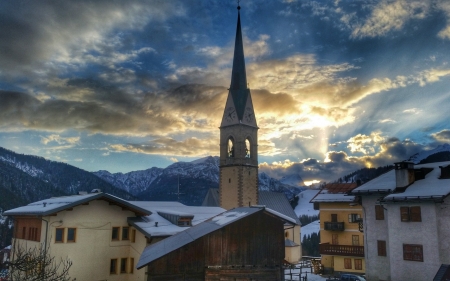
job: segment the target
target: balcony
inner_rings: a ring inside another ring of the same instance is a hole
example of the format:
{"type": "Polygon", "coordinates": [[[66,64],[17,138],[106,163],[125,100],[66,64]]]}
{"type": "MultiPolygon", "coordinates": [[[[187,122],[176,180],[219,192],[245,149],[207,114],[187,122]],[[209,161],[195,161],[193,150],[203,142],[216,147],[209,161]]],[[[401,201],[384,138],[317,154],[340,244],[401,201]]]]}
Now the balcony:
{"type": "Polygon", "coordinates": [[[319,244],[319,251],[321,255],[330,255],[343,256],[347,256],[364,257],[364,246],[339,245],[334,245],[327,243],[323,243],[319,244]]]}
{"type": "Polygon", "coordinates": [[[344,231],[344,222],[324,222],[324,228],[325,230],[334,231],[344,231]]]}

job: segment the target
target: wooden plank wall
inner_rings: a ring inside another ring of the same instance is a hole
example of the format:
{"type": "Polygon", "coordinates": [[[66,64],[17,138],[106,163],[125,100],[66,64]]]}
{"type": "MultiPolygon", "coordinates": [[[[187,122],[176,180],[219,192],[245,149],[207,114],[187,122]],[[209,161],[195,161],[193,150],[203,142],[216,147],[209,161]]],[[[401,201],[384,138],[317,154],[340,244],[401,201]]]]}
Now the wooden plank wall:
{"type": "Polygon", "coordinates": [[[279,219],[262,212],[259,212],[253,215],[235,222],[203,237],[151,263],[148,267],[148,280],[154,281],[159,280],[205,280],[209,281],[222,280],[250,280],[251,276],[259,278],[252,280],[282,280],[282,265],[284,257],[284,233],[283,222],[279,219]]]}

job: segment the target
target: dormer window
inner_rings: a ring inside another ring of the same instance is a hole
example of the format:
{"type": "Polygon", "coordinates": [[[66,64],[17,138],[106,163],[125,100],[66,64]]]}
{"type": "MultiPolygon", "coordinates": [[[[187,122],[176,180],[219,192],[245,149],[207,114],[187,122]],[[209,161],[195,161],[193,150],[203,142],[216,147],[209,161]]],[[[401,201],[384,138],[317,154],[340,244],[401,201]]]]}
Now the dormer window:
{"type": "Polygon", "coordinates": [[[173,224],[182,227],[188,227],[192,226],[192,220],[194,217],[194,215],[192,215],[184,213],[172,212],[162,211],[158,211],[158,214],[169,221],[173,224]]]}
{"type": "Polygon", "coordinates": [[[228,140],[228,157],[230,158],[234,157],[235,153],[234,155],[234,140],[231,136],[228,140]]]}
{"type": "Polygon", "coordinates": [[[250,140],[247,138],[245,141],[245,158],[250,158],[251,156],[251,149],[250,140]]]}

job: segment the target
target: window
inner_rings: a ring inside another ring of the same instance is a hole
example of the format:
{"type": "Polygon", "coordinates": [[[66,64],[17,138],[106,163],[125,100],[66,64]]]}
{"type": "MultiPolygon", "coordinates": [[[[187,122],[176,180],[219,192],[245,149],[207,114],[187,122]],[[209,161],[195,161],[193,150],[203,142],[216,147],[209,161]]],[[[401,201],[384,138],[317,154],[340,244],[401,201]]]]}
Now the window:
{"type": "Polygon", "coordinates": [[[384,209],[382,205],[375,205],[375,216],[376,220],[384,220],[384,209]]]}
{"type": "Polygon", "coordinates": [[[332,234],[332,244],[334,245],[338,245],[339,244],[338,241],[338,234],[332,234]]]}
{"type": "Polygon", "coordinates": [[[250,158],[251,156],[250,152],[251,150],[250,142],[249,139],[246,139],[245,142],[245,158],[250,158]]]}
{"type": "Polygon", "coordinates": [[[26,227],[23,227],[22,230],[22,239],[26,239],[26,227]]]}
{"type": "Polygon", "coordinates": [[[68,228],[67,233],[67,242],[75,242],[76,236],[76,228],[68,228]]]}
{"type": "Polygon", "coordinates": [[[403,254],[404,260],[414,261],[418,261],[423,262],[423,247],[422,245],[412,244],[403,244],[403,254]]]}
{"type": "Polygon", "coordinates": [[[130,264],[129,273],[133,273],[134,271],[134,258],[130,258],[130,264]]]}
{"type": "Polygon", "coordinates": [[[288,238],[289,236],[289,234],[286,230],[285,234],[285,238],[288,238]]]}
{"type": "Polygon", "coordinates": [[[134,243],[135,243],[136,231],[137,230],[133,229],[131,231],[131,242],[134,243]]]}
{"type": "Polygon", "coordinates": [[[382,240],[378,240],[377,243],[378,252],[378,256],[387,256],[386,251],[386,241],[382,240]]]}
{"type": "Polygon", "coordinates": [[[350,214],[349,213],[348,218],[349,223],[358,223],[360,219],[361,218],[359,214],[350,214]]]}
{"type": "Polygon", "coordinates": [[[180,218],[178,221],[178,226],[191,226],[191,219],[187,218],[180,218]]]}
{"type": "Polygon", "coordinates": [[[228,157],[230,157],[230,158],[234,157],[234,141],[232,137],[231,136],[228,140],[228,157]]]}
{"type": "Polygon", "coordinates": [[[122,240],[129,240],[129,227],[123,227],[122,230],[122,240]]]}
{"type": "Polygon", "coordinates": [[[357,235],[352,235],[352,245],[355,246],[359,246],[359,236],[357,235]]]}
{"type": "Polygon", "coordinates": [[[64,236],[64,228],[56,228],[55,237],[55,243],[63,243],[64,241],[63,242],[64,236]]]}
{"type": "Polygon", "coordinates": [[[119,235],[120,227],[113,227],[112,230],[112,240],[119,240],[119,235]]]}
{"type": "Polygon", "coordinates": [[[355,270],[362,270],[362,259],[354,259],[354,262],[355,270]]]}
{"type": "Polygon", "coordinates": [[[126,266],[127,268],[127,258],[121,258],[120,271],[120,273],[127,273],[126,266]]]}
{"type": "Polygon", "coordinates": [[[331,214],[331,222],[337,222],[337,214],[331,214]]]}
{"type": "Polygon", "coordinates": [[[351,258],[344,258],[344,268],[347,269],[352,269],[352,265],[351,258]]]}
{"type": "Polygon", "coordinates": [[[421,210],[420,206],[408,207],[402,206],[404,207],[400,207],[401,221],[404,222],[421,222],[421,210]]]}
{"type": "Polygon", "coordinates": [[[117,259],[111,259],[110,266],[110,274],[117,274],[117,259]]]}

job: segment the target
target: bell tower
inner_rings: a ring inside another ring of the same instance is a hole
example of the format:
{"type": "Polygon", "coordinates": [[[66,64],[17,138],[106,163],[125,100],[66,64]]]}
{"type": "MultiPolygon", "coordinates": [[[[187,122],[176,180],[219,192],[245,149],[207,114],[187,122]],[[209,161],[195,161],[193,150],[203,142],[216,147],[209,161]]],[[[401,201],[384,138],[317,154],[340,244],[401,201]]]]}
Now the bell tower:
{"type": "Polygon", "coordinates": [[[220,128],[220,176],[219,183],[220,205],[223,208],[228,210],[233,208],[258,204],[258,156],[257,133],[258,129],[255,117],[250,91],[248,87],[246,76],[244,53],[240,19],[240,6],[238,6],[238,14],[234,54],[230,88],[227,99],[220,128]]]}

